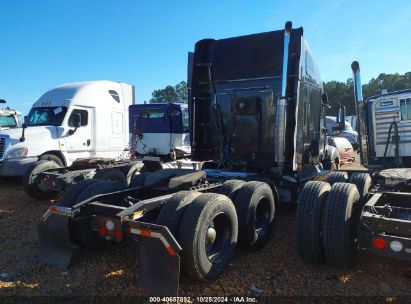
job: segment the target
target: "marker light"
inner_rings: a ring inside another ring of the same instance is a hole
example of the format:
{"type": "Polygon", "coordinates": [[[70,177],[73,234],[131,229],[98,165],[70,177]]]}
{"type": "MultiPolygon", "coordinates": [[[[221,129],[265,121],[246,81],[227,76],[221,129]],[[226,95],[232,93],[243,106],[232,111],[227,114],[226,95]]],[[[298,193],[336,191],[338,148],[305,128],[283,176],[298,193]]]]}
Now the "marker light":
{"type": "Polygon", "coordinates": [[[56,206],[51,206],[49,209],[51,213],[57,213],[58,211],[58,207],[56,206]]]}
{"type": "Polygon", "coordinates": [[[402,243],[398,241],[394,240],[395,241],[390,242],[390,246],[391,250],[395,252],[399,252],[402,251],[403,247],[402,243]]]}
{"type": "Polygon", "coordinates": [[[374,238],[373,244],[375,248],[380,249],[384,249],[386,246],[386,241],[382,238],[376,238],[375,240],[374,238]]]}
{"type": "Polygon", "coordinates": [[[114,234],[115,238],[120,239],[124,236],[123,235],[122,231],[118,230],[115,230],[114,234]]]}
{"type": "Polygon", "coordinates": [[[101,227],[100,227],[98,231],[100,236],[105,236],[105,235],[107,232],[107,228],[103,226],[101,227]]]}
{"type": "Polygon", "coordinates": [[[105,225],[108,230],[112,230],[114,229],[114,225],[113,221],[109,220],[108,220],[105,225]]]}

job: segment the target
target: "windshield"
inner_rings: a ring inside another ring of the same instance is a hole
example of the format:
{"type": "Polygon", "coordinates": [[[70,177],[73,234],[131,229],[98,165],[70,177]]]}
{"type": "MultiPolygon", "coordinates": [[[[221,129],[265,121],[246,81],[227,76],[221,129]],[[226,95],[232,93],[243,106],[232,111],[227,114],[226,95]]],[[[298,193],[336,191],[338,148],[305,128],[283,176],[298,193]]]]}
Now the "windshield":
{"type": "Polygon", "coordinates": [[[1,115],[3,116],[0,116],[0,127],[7,128],[13,128],[17,126],[17,123],[15,117],[13,115],[5,116],[1,115]]]}
{"type": "Polygon", "coordinates": [[[166,114],[165,110],[157,109],[147,109],[149,110],[145,110],[141,111],[141,118],[148,119],[164,118],[166,114]]]}
{"type": "Polygon", "coordinates": [[[67,107],[37,107],[31,109],[28,115],[28,126],[44,126],[48,125],[59,126],[61,125],[65,115],[67,111],[67,107]]]}

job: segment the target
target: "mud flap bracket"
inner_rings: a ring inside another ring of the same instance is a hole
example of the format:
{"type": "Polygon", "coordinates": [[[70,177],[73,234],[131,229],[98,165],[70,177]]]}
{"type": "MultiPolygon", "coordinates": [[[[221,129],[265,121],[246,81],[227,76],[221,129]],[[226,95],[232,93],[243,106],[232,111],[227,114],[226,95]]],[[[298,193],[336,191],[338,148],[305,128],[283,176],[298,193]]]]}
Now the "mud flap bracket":
{"type": "Polygon", "coordinates": [[[131,234],[138,235],[139,249],[139,286],[146,290],[151,294],[157,296],[176,296],[179,288],[180,268],[180,257],[178,252],[182,249],[166,226],[157,225],[134,221],[128,221],[131,234]]]}

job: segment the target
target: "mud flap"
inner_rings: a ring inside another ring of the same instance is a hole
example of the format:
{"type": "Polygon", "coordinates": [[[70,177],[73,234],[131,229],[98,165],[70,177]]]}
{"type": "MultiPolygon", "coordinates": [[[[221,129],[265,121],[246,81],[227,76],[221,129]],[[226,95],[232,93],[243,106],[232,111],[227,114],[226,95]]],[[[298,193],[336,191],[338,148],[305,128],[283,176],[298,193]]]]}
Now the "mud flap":
{"type": "Polygon", "coordinates": [[[141,237],[139,240],[139,285],[151,294],[157,296],[176,296],[178,292],[180,272],[180,258],[178,254],[170,255],[160,239],[154,238],[141,237]]]}
{"type": "Polygon", "coordinates": [[[40,251],[37,258],[38,261],[58,268],[65,269],[69,266],[72,256],[74,246],[71,242],[69,228],[70,230],[70,218],[67,216],[52,213],[40,222],[37,229],[40,243],[40,251]]]}

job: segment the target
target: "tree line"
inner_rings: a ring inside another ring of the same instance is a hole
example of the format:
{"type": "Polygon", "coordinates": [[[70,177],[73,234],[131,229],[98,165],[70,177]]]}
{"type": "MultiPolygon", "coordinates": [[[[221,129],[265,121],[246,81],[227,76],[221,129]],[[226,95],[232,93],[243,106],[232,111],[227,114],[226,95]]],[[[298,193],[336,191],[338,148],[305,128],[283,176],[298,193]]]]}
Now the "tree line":
{"type": "MultiPolygon", "coordinates": [[[[367,83],[363,84],[363,97],[364,101],[371,96],[380,94],[383,89],[385,89],[389,92],[406,89],[411,89],[411,71],[404,74],[389,74],[381,73],[377,78],[373,78],[367,83]]],[[[347,111],[347,115],[355,115],[355,110],[353,84],[353,79],[349,78],[346,82],[334,81],[325,82],[324,85],[325,92],[327,93],[329,102],[333,109],[329,111],[328,115],[335,115],[336,108],[340,105],[345,106],[347,111]]],[[[162,89],[153,90],[152,97],[148,102],[153,103],[161,103],[176,102],[187,103],[188,99],[188,91],[187,84],[184,80],[175,85],[169,85],[162,89]]]]}
{"type": "MultiPolygon", "coordinates": [[[[167,85],[165,88],[161,89],[154,90],[152,93],[152,97],[148,102],[151,103],[168,103],[172,102],[181,103],[187,103],[188,101],[188,89],[186,81],[182,81],[177,84],[173,86],[174,85],[167,85]]],[[[143,102],[147,103],[147,101],[143,102]]]]}

